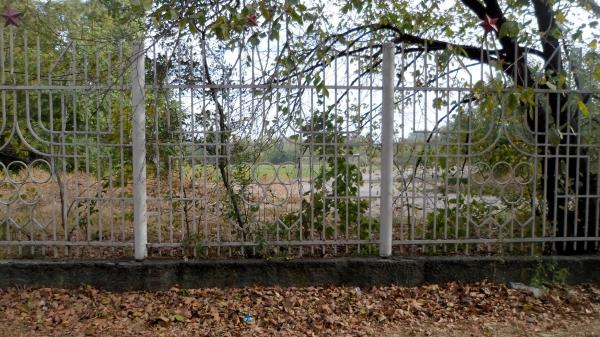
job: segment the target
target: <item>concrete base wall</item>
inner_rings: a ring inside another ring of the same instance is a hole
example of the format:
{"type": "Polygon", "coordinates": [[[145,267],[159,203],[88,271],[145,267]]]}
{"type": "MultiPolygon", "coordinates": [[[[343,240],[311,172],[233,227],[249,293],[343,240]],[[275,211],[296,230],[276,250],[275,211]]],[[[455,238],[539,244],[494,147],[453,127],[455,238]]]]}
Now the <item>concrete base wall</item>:
{"type": "Polygon", "coordinates": [[[17,287],[43,287],[70,288],[86,285],[113,291],[144,290],[156,290],[167,289],[176,285],[182,288],[268,286],[294,287],[313,286],[352,286],[365,287],[387,285],[415,286],[426,283],[441,283],[453,281],[473,282],[486,279],[493,282],[502,283],[511,281],[528,282],[539,265],[568,270],[567,282],[572,284],[581,283],[600,283],[600,256],[578,256],[574,257],[428,257],[383,259],[371,258],[303,259],[286,261],[272,260],[214,260],[198,261],[158,260],[112,262],[108,261],[52,261],[10,260],[0,261],[0,288],[17,287]]]}

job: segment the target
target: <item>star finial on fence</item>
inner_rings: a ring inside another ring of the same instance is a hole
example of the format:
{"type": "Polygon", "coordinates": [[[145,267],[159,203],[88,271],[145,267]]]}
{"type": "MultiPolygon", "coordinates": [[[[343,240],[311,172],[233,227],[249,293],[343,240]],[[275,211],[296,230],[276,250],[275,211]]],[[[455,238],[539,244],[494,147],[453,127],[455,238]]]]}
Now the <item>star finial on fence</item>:
{"type": "Polygon", "coordinates": [[[246,16],[247,22],[247,24],[252,27],[257,26],[258,26],[258,18],[256,14],[250,14],[246,16]]]}
{"type": "Polygon", "coordinates": [[[498,26],[498,18],[493,18],[486,15],[484,19],[480,24],[483,28],[486,34],[492,31],[496,31],[497,32],[499,31],[498,26]]]}
{"type": "Polygon", "coordinates": [[[17,27],[21,24],[21,17],[23,14],[8,6],[7,5],[1,15],[4,18],[5,22],[5,27],[11,25],[17,27]]]}

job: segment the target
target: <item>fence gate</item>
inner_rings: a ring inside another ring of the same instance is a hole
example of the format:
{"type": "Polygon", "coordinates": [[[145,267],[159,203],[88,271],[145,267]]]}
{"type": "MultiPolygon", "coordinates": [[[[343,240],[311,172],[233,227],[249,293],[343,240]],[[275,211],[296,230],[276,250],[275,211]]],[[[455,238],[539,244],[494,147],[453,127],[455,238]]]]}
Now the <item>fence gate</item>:
{"type": "Polygon", "coordinates": [[[79,41],[63,41],[57,45],[44,45],[47,40],[10,27],[0,30],[0,79],[2,115],[0,126],[0,175],[0,257],[23,256],[79,256],[96,257],[129,255],[132,249],[133,235],[133,209],[131,160],[132,156],[132,119],[131,42],[109,47],[102,43],[79,41]]]}

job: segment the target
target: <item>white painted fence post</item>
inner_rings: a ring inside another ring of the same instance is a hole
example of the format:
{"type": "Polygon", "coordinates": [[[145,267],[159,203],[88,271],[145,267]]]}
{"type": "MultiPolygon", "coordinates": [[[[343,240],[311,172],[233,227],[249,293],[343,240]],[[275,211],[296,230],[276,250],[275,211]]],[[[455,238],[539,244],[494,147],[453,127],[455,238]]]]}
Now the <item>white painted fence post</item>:
{"type": "Polygon", "coordinates": [[[381,158],[381,173],[380,218],[380,249],[379,253],[381,257],[388,257],[392,255],[392,231],[393,209],[393,134],[394,90],[395,66],[394,61],[395,45],[391,43],[386,43],[383,47],[383,87],[382,110],[382,126],[381,141],[382,145],[381,158]]]}
{"type": "Polygon", "coordinates": [[[133,171],[134,231],[134,256],[137,261],[147,258],[147,223],[146,180],[146,141],[145,137],[146,127],[145,104],[145,55],[144,44],[143,40],[134,44],[132,57],[133,63],[132,85],[133,135],[132,143],[133,161],[133,171]]]}

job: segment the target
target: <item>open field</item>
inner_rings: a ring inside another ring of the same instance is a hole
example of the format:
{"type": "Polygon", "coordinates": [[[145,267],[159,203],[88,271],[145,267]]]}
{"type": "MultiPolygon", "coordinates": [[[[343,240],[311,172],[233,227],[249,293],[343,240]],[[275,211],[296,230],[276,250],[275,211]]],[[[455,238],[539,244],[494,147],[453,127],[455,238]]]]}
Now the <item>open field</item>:
{"type": "MultiPolygon", "coordinates": [[[[244,169],[232,184],[232,190],[240,196],[238,206],[243,216],[243,233],[233,214],[230,197],[224,186],[218,170],[214,165],[202,165],[174,167],[158,176],[148,172],[148,238],[153,247],[150,254],[175,256],[188,255],[209,257],[223,253],[209,251],[208,246],[214,247],[223,242],[252,242],[281,241],[330,239],[353,240],[378,237],[379,204],[381,176],[378,166],[362,167],[363,181],[354,194],[345,195],[343,190],[334,192],[330,182],[324,184],[327,209],[311,198],[319,193],[314,180],[321,168],[320,164],[302,165],[300,169],[292,163],[277,165],[261,163],[244,169]],[[342,203],[345,199],[366,204],[361,221],[341,219],[341,212],[348,218],[356,212],[346,211],[342,203]],[[301,219],[295,218],[302,206],[306,212],[301,219]],[[242,188],[238,179],[248,180],[242,188]],[[189,252],[183,252],[180,245],[187,246],[189,252]]],[[[40,167],[31,167],[18,173],[8,172],[0,186],[0,202],[9,207],[0,207],[0,218],[9,219],[0,225],[0,241],[28,241],[49,242],[36,248],[11,247],[0,249],[0,256],[46,256],[105,257],[122,255],[123,246],[133,242],[133,190],[131,180],[116,173],[109,176],[96,176],[82,172],[59,173],[54,175],[40,167]],[[68,251],[51,244],[56,241],[78,242],[68,251]],[[105,247],[90,247],[89,241],[105,247]],[[111,242],[121,246],[111,247],[111,242]]],[[[463,183],[467,178],[459,174],[444,177],[440,172],[429,169],[395,171],[395,239],[449,239],[515,237],[531,237],[534,230],[536,236],[551,235],[529,225],[534,215],[529,205],[528,180],[514,183],[497,186],[491,181],[476,187],[478,179],[475,175],[470,183],[463,183]],[[474,224],[467,235],[466,222],[474,224]],[[471,196],[471,206],[466,203],[466,196],[471,196]]],[[[232,164],[230,174],[234,176],[239,168],[232,164]]],[[[226,254],[233,256],[237,254],[228,247],[226,254]]],[[[495,177],[505,182],[510,178],[495,177]]]]}

